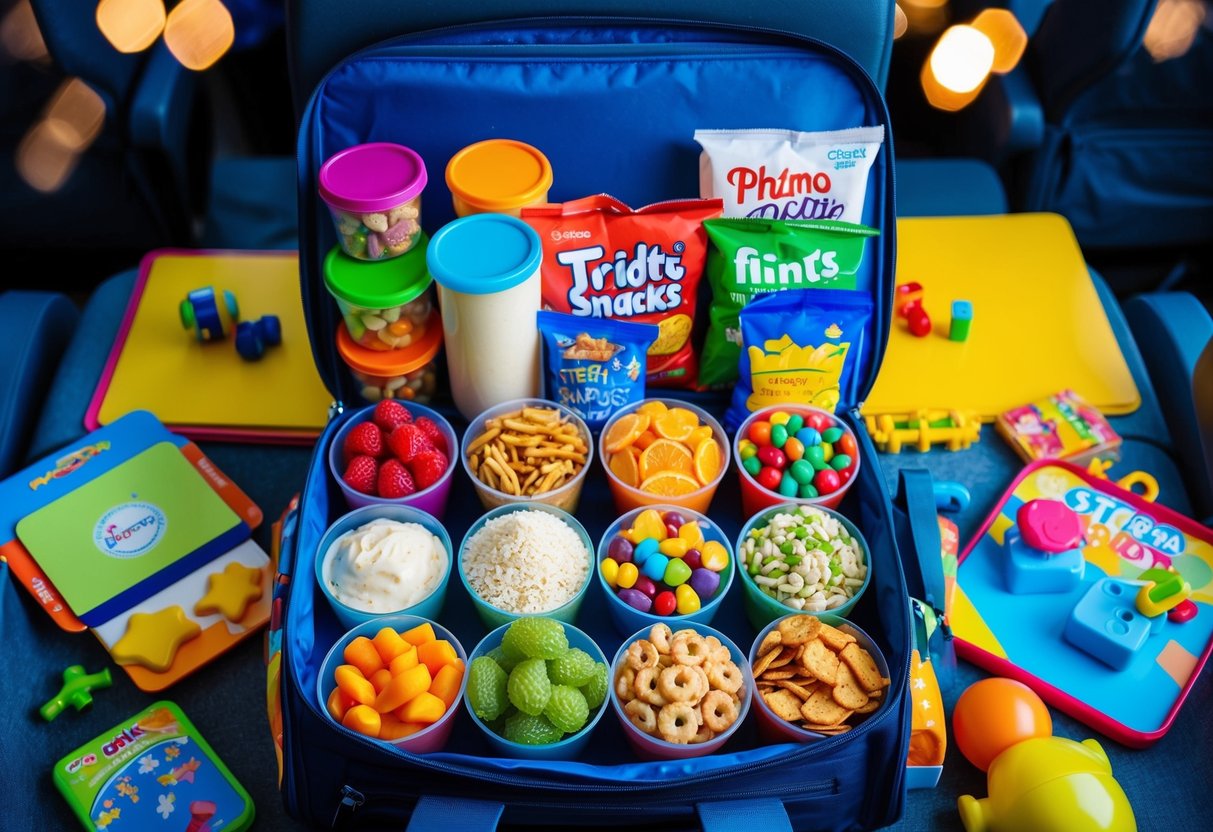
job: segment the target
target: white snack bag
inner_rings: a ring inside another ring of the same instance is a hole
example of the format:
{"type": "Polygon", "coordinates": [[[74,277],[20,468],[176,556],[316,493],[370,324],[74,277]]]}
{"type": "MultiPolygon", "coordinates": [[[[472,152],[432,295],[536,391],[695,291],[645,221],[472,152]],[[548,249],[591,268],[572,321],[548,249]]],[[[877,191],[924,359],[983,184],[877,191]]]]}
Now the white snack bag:
{"type": "Polygon", "coordinates": [[[777,129],[697,130],[693,136],[703,149],[700,158],[700,195],[704,198],[721,198],[724,202],[724,217],[755,217],[784,220],[811,220],[828,219],[861,224],[870,168],[884,141],[883,125],[822,132],[805,132],[777,129]]]}

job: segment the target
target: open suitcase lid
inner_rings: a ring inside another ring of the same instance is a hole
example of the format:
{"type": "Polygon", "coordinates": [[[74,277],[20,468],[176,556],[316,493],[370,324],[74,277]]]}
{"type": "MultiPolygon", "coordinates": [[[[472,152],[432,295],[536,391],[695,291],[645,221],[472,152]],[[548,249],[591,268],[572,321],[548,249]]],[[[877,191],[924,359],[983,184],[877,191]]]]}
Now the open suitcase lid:
{"type": "Polygon", "coordinates": [[[325,385],[339,402],[360,402],[356,384],[334,348],[339,312],[324,287],[322,262],[336,240],[328,210],[317,193],[317,175],[322,162],[335,152],[361,142],[394,141],[418,150],[430,170],[422,199],[422,226],[431,235],[455,216],[442,170],[456,152],[469,143],[495,137],[517,138],[541,149],[550,160],[556,177],[549,195],[553,203],[607,191],[635,208],[668,199],[698,196],[699,148],[692,135],[696,128],[779,128],[815,131],[877,125],[885,127],[885,143],[869,172],[863,223],[881,231],[868,242],[856,287],[871,292],[874,303],[858,356],[858,401],[840,401],[840,408],[857,407],[873,386],[887,342],[892,312],[896,231],[892,137],[884,97],[863,68],[839,50],[803,35],[772,29],[679,21],[608,18],[541,18],[451,27],[402,36],[359,52],[337,65],[318,85],[303,114],[298,138],[301,290],[315,361],[325,385]],[[501,73],[498,63],[513,57],[552,60],[556,49],[575,67],[664,50],[671,58],[665,73],[620,73],[592,95],[569,95],[563,75],[543,73],[520,61],[518,74],[501,73]],[[698,87],[699,58],[711,61],[736,45],[739,59],[754,60],[765,46],[771,48],[770,82],[754,78],[757,89],[729,90],[733,95],[673,95],[698,87]],[[494,71],[475,87],[464,80],[457,105],[426,74],[466,50],[470,73],[493,46],[494,71]],[[810,58],[813,77],[806,80],[802,65],[794,101],[784,102],[789,91],[778,83],[778,60],[810,58]],[[372,81],[390,60],[403,69],[391,88],[375,87],[372,81]],[[603,100],[620,101],[629,118],[604,111],[603,100]],[[774,119],[766,114],[790,105],[804,111],[774,119]],[[544,104],[558,98],[563,112],[557,118],[544,104]],[[543,36],[556,28],[563,31],[558,44],[543,36]],[[384,118],[389,112],[409,113],[405,119],[384,118]]]}

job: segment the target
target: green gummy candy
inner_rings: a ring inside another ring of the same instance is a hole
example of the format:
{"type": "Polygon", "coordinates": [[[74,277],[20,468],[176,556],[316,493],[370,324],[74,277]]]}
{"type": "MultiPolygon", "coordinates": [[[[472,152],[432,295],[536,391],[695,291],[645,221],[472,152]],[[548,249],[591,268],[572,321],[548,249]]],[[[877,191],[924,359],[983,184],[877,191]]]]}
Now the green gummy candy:
{"type": "Polygon", "coordinates": [[[788,435],[794,436],[804,427],[804,421],[802,416],[798,414],[792,414],[785,425],[786,431],[788,435]]]}
{"type": "Polygon", "coordinates": [[[752,456],[742,461],[743,468],[752,476],[756,477],[760,472],[762,468],[762,464],[757,456],[752,456]]]}
{"type": "Polygon", "coordinates": [[[799,497],[803,499],[812,499],[819,496],[818,491],[812,483],[801,484],[799,491],[799,497]]]}
{"type": "Polygon", "coordinates": [[[842,429],[837,427],[831,427],[822,432],[822,441],[832,444],[839,440],[843,434],[842,429]]]}
{"type": "Polygon", "coordinates": [[[770,432],[770,441],[773,446],[781,449],[785,444],[788,437],[788,429],[783,425],[773,425],[770,432]]]}
{"type": "Polygon", "coordinates": [[[812,481],[815,471],[812,463],[803,458],[792,463],[789,472],[792,479],[799,485],[803,485],[812,481]]]}
{"type": "Polygon", "coordinates": [[[685,583],[690,578],[692,571],[690,567],[679,558],[670,558],[663,577],[664,583],[672,587],[675,587],[685,583]]]}
{"type": "Polygon", "coordinates": [[[846,454],[837,454],[832,458],[830,463],[831,467],[838,471],[841,471],[851,466],[852,460],[850,456],[846,454]]]}

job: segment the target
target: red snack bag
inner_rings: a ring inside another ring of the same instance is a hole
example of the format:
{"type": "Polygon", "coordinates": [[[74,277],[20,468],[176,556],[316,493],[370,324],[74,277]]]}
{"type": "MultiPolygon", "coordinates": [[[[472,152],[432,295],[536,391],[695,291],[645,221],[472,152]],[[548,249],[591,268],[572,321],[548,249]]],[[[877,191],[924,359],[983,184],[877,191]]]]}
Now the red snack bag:
{"type": "Polygon", "coordinates": [[[662,202],[635,210],[605,194],[563,203],[522,209],[521,217],[535,229],[543,242],[542,293],[543,307],[579,316],[622,319],[659,325],[659,336],[648,349],[647,383],[653,386],[695,388],[697,381],[697,362],[691,343],[699,283],[706,261],[707,239],[702,221],[722,215],[721,199],[693,199],[662,202]]]}

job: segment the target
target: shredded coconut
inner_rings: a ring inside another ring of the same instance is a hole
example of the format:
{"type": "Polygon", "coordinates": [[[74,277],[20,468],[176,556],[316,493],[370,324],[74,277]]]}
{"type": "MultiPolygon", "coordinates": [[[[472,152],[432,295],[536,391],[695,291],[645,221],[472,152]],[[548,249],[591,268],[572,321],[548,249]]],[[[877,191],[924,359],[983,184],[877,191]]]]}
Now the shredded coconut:
{"type": "Polygon", "coordinates": [[[590,565],[590,553],[580,535],[558,517],[540,510],[524,510],[501,515],[490,520],[468,540],[462,556],[461,567],[471,588],[481,600],[503,611],[520,614],[551,612],[571,601],[583,587],[588,577],[590,565]]]}

